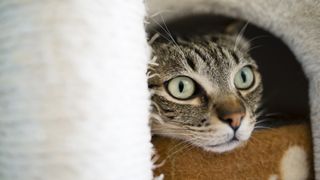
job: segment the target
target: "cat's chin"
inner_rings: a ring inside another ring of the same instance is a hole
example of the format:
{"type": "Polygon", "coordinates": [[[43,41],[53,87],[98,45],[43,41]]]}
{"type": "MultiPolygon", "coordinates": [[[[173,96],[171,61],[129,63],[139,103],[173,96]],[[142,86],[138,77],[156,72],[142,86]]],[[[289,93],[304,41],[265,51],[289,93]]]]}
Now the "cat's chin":
{"type": "Polygon", "coordinates": [[[238,147],[242,145],[243,143],[244,145],[244,141],[234,140],[232,140],[221,144],[213,145],[202,146],[203,149],[207,151],[218,153],[222,153],[227,152],[233,150],[238,147]]]}

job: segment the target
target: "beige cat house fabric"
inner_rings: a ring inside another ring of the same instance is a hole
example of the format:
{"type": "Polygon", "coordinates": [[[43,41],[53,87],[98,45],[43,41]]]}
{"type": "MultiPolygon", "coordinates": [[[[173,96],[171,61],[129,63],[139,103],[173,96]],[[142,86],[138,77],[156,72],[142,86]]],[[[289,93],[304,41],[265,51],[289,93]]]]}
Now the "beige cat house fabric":
{"type": "Polygon", "coordinates": [[[315,169],[318,180],[320,176],[320,85],[320,3],[316,0],[254,0],[151,0],[141,1],[112,0],[104,1],[76,0],[53,1],[19,0],[1,0],[0,5],[0,79],[1,83],[0,90],[0,179],[6,180],[17,179],[68,179],[133,179],[146,180],[152,177],[150,133],[148,127],[148,96],[145,73],[149,52],[146,41],[143,23],[146,12],[150,15],[162,11],[172,11],[163,15],[166,20],[196,13],[215,13],[244,19],[271,32],[282,39],[292,50],[302,65],[310,83],[310,99],[315,158],[315,169]]]}

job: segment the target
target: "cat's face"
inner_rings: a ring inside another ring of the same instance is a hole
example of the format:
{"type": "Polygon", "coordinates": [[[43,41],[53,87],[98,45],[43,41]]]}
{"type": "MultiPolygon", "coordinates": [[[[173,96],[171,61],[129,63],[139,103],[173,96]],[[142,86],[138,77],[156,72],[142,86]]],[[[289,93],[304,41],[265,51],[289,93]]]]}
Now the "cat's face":
{"type": "Polygon", "coordinates": [[[153,51],[153,57],[149,65],[148,74],[149,78],[148,82],[152,97],[151,127],[153,133],[180,139],[187,141],[206,150],[217,152],[223,152],[231,150],[243,143],[251,136],[256,120],[255,112],[258,106],[261,97],[262,87],[261,79],[257,70],[257,66],[250,56],[243,50],[235,46],[231,38],[219,38],[219,39],[207,37],[195,37],[188,40],[177,40],[177,42],[162,40],[157,40],[151,44],[153,51]]]}

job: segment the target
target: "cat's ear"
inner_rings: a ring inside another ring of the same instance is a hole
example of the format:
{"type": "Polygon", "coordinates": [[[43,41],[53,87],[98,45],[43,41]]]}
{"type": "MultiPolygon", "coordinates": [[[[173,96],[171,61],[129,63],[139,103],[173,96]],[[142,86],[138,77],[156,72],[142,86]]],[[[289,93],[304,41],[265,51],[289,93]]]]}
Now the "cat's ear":
{"type": "Polygon", "coordinates": [[[228,35],[224,41],[228,44],[224,44],[231,48],[241,50],[239,51],[243,51],[248,52],[250,48],[250,43],[245,39],[244,34],[245,31],[248,25],[248,22],[246,22],[239,20],[235,20],[237,21],[233,21],[229,24],[226,27],[223,34],[227,34],[228,35]]]}
{"type": "Polygon", "coordinates": [[[224,33],[231,35],[236,35],[238,34],[243,30],[241,29],[245,30],[248,24],[244,21],[240,20],[234,20],[227,24],[227,25],[224,30],[224,33]]]}

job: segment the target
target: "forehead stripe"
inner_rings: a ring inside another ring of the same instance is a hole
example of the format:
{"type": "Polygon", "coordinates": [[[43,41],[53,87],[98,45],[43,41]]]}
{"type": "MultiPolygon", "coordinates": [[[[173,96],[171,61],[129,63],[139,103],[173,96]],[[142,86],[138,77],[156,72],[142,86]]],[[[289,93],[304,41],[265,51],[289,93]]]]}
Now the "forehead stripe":
{"type": "Polygon", "coordinates": [[[239,64],[239,58],[235,52],[233,51],[230,52],[230,53],[233,58],[233,60],[237,63],[235,64],[239,64]]]}
{"type": "MultiPolygon", "coordinates": [[[[187,44],[183,44],[183,48],[185,48],[193,52],[199,57],[200,57],[201,60],[209,66],[210,64],[210,60],[207,59],[210,58],[208,53],[207,53],[200,48],[200,47],[195,44],[189,44],[185,43],[187,44]]],[[[192,61],[193,60],[196,58],[192,57],[192,61]]]]}

